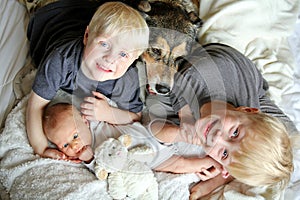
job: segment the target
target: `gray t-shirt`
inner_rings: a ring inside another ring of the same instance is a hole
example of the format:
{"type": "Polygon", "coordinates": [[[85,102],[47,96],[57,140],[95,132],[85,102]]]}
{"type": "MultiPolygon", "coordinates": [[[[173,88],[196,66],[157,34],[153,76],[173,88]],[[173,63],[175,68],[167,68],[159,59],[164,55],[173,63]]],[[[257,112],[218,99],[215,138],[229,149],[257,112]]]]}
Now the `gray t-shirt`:
{"type": "Polygon", "coordinates": [[[236,107],[241,106],[247,106],[257,108],[263,112],[271,115],[277,117],[285,123],[291,133],[298,131],[292,122],[270,99],[266,93],[268,89],[268,84],[254,64],[253,62],[236,50],[228,46],[220,44],[211,44],[198,48],[193,53],[188,59],[186,60],[194,66],[191,67],[189,63],[181,72],[175,75],[175,83],[172,91],[175,95],[172,102],[175,112],[177,112],[188,103],[193,113],[194,118],[196,119],[200,118],[199,110],[202,105],[213,100],[221,100],[230,103],[236,107]]]}

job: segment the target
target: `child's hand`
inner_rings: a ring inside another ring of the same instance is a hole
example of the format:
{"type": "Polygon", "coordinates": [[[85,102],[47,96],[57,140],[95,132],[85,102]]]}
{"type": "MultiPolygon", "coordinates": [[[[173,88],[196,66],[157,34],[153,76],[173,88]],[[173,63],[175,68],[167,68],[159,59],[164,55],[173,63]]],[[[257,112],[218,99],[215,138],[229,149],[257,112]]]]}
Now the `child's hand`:
{"type": "Polygon", "coordinates": [[[82,161],[86,162],[90,162],[94,157],[93,156],[93,152],[90,146],[85,146],[80,152],[80,153],[75,156],[71,157],[71,156],[66,157],[65,161],[66,160],[71,161],[71,162],[76,163],[81,163],[82,161]]]}
{"type": "Polygon", "coordinates": [[[221,173],[223,168],[221,167],[223,166],[216,161],[210,157],[208,156],[206,156],[201,163],[201,170],[196,173],[200,178],[203,181],[205,181],[209,179],[213,178],[221,173]]]}
{"type": "Polygon", "coordinates": [[[111,108],[107,101],[105,96],[102,94],[98,92],[93,92],[93,95],[96,97],[88,97],[84,98],[84,102],[81,105],[81,113],[86,116],[84,117],[88,120],[107,121],[107,119],[111,114],[110,108],[111,108]]]}
{"type": "Polygon", "coordinates": [[[86,162],[90,162],[93,158],[94,157],[93,152],[90,146],[85,146],[83,150],[81,152],[79,156],[79,159],[86,162]]]}
{"type": "Polygon", "coordinates": [[[55,159],[69,161],[76,163],[81,163],[82,161],[75,157],[70,157],[66,155],[62,152],[56,149],[52,148],[48,148],[44,151],[43,155],[41,155],[42,157],[55,159]]]}
{"type": "Polygon", "coordinates": [[[196,173],[202,181],[205,181],[215,177],[221,173],[221,171],[220,171],[216,168],[213,166],[208,169],[204,169],[206,168],[201,169],[201,172],[196,172],[196,173]]]}
{"type": "Polygon", "coordinates": [[[62,152],[56,149],[52,148],[46,148],[46,149],[41,156],[45,158],[51,158],[56,159],[63,160],[67,159],[67,156],[62,152]]]}

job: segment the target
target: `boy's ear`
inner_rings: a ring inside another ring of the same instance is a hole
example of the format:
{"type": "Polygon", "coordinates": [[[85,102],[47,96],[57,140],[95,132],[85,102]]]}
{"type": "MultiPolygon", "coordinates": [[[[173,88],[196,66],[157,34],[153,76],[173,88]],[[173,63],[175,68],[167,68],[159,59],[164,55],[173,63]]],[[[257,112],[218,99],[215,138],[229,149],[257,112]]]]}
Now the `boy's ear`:
{"type": "Polygon", "coordinates": [[[89,28],[88,25],[85,31],[83,41],[84,45],[87,45],[88,39],[89,28]]]}
{"type": "Polygon", "coordinates": [[[236,110],[239,111],[251,113],[259,113],[260,112],[259,109],[251,107],[241,106],[239,107],[237,107],[236,110]]]}

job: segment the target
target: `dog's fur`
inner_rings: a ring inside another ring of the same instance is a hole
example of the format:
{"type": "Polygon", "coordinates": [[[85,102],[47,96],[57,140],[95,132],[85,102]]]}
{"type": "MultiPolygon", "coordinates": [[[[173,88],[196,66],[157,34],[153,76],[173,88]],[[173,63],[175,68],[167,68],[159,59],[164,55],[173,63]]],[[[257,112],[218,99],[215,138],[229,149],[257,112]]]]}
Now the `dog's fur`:
{"type": "Polygon", "coordinates": [[[196,41],[198,28],[201,26],[202,22],[197,13],[196,7],[192,1],[184,0],[151,0],[147,1],[144,0],[139,4],[138,8],[142,13],[145,18],[150,30],[149,48],[143,54],[141,57],[146,66],[148,85],[148,89],[150,93],[165,95],[169,93],[173,84],[174,75],[178,70],[179,65],[183,59],[191,50],[192,44],[196,41]]]}

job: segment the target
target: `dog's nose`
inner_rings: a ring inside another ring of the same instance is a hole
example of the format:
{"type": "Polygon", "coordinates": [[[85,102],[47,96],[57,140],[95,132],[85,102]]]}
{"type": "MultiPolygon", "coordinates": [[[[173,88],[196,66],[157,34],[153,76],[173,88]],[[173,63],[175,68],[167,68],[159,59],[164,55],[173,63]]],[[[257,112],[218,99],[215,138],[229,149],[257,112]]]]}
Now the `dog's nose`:
{"type": "Polygon", "coordinates": [[[164,94],[164,95],[169,93],[170,91],[170,87],[166,85],[158,84],[157,85],[156,83],[155,88],[159,95],[160,94],[164,94]]]}

